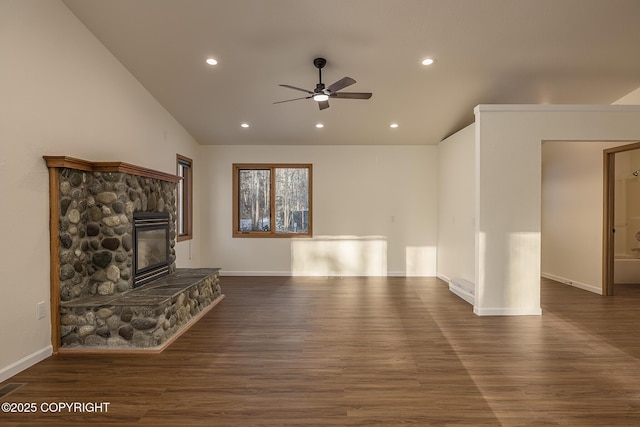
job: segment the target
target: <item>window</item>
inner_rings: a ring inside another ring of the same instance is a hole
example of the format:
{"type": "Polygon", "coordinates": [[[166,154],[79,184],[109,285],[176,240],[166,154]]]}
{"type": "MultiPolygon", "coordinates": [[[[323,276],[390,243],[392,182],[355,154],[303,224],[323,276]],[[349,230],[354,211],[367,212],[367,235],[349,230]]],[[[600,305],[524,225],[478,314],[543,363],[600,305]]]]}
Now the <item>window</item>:
{"type": "Polygon", "coordinates": [[[192,176],[193,163],[191,159],[177,154],[177,175],[182,178],[178,184],[177,207],[177,241],[192,239],[192,210],[193,180],[192,176]]]}
{"type": "Polygon", "coordinates": [[[233,237],[312,237],[311,197],[312,181],[312,164],[233,164],[233,237]]]}

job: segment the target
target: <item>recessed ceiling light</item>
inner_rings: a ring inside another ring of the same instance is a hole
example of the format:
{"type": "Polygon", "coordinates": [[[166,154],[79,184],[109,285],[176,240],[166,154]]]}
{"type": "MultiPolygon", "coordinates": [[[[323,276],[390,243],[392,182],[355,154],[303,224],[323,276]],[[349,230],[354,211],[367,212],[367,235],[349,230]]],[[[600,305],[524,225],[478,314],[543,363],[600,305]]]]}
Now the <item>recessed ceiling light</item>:
{"type": "Polygon", "coordinates": [[[317,128],[322,128],[325,126],[321,123],[318,123],[314,126],[317,128]]]}
{"type": "Polygon", "coordinates": [[[249,124],[247,123],[242,123],[241,126],[243,128],[249,128],[249,124]]]}
{"type": "Polygon", "coordinates": [[[217,65],[218,63],[218,61],[216,59],[212,58],[208,58],[207,60],[206,58],[206,63],[210,65],[217,65]]]}
{"type": "Polygon", "coordinates": [[[432,58],[426,58],[421,61],[422,65],[429,66],[427,65],[431,65],[436,61],[432,58]]]}
{"type": "Polygon", "coordinates": [[[399,125],[397,123],[393,123],[389,126],[392,128],[398,128],[399,125]]]}

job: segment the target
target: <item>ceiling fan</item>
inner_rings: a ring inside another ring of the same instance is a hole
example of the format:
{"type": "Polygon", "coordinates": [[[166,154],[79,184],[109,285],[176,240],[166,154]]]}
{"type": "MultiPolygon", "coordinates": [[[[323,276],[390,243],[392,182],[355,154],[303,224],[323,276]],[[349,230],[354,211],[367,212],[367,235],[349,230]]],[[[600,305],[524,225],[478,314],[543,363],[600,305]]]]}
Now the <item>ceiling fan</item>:
{"type": "Polygon", "coordinates": [[[326,59],[322,58],[315,58],[313,62],[319,73],[319,81],[313,91],[289,85],[282,84],[278,85],[299,91],[306,92],[308,96],[275,102],[276,104],[304,99],[312,99],[318,103],[320,111],[329,107],[329,98],[356,99],[370,99],[373,93],[357,92],[338,92],[341,90],[357,82],[349,77],[345,77],[339,80],[327,87],[322,83],[321,69],[326,65],[326,59]]]}

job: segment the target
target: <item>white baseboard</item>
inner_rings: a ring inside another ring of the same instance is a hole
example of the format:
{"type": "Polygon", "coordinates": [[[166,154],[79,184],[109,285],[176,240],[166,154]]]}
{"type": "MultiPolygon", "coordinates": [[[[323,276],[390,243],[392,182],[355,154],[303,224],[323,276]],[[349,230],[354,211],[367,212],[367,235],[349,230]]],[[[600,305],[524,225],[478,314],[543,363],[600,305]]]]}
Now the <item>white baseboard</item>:
{"type": "Polygon", "coordinates": [[[263,276],[283,276],[288,277],[292,276],[292,271],[237,271],[221,270],[219,274],[221,276],[254,276],[258,277],[263,276]]]}
{"type": "Polygon", "coordinates": [[[541,308],[533,309],[504,308],[479,308],[475,306],[473,310],[476,315],[481,316],[531,316],[533,315],[538,316],[543,314],[541,308]]]}
{"type": "Polygon", "coordinates": [[[602,295],[602,291],[601,287],[596,286],[583,283],[574,280],[559,276],[547,273],[541,273],[541,277],[556,281],[563,284],[571,286],[588,291],[601,295],[602,295]]]}
{"type": "Polygon", "coordinates": [[[450,282],[450,278],[447,276],[441,274],[437,274],[437,276],[436,277],[443,281],[448,283],[450,282]]]}
{"type": "Polygon", "coordinates": [[[28,355],[17,361],[1,369],[0,370],[0,383],[10,378],[24,370],[36,364],[52,355],[53,351],[52,345],[49,345],[41,349],[28,355]]]}
{"type": "MultiPolygon", "coordinates": [[[[226,276],[253,276],[257,277],[264,276],[271,276],[292,277],[295,275],[290,271],[237,271],[221,270],[219,274],[221,277],[226,276]]],[[[389,271],[385,276],[361,275],[350,275],[340,274],[340,276],[365,277],[435,277],[433,276],[407,276],[406,271],[389,271]]],[[[298,275],[298,277],[327,277],[327,274],[318,274],[316,275],[298,275]]],[[[339,275],[335,275],[328,275],[331,277],[339,275]]]]}
{"type": "Polygon", "coordinates": [[[406,272],[404,271],[388,271],[387,273],[387,277],[407,277],[406,272]]]}

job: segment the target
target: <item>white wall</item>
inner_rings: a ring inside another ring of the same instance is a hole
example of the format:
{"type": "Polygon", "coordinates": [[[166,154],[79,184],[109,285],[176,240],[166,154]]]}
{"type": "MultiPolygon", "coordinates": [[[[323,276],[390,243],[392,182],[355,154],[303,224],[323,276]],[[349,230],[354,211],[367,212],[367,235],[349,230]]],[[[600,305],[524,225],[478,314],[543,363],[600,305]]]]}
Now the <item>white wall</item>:
{"type": "Polygon", "coordinates": [[[465,279],[473,284],[475,271],[475,124],[472,124],[441,142],[439,146],[438,204],[438,237],[437,270],[438,276],[445,280],[456,278],[465,279]]]}
{"type": "Polygon", "coordinates": [[[619,142],[577,141],[547,141],[542,144],[542,163],[541,270],[543,276],[597,293],[602,294],[602,264],[603,258],[602,245],[603,209],[603,150],[623,144],[619,142]]]}
{"type": "MultiPolygon", "coordinates": [[[[176,152],[196,159],[199,147],[189,135],[92,35],[61,2],[53,0],[0,1],[0,161],[0,190],[3,199],[0,220],[4,244],[0,248],[0,269],[3,273],[0,285],[0,382],[51,353],[49,312],[44,320],[36,320],[36,304],[44,300],[49,308],[49,274],[48,173],[42,155],[66,155],[94,161],[119,160],[175,174],[176,152]]],[[[181,243],[177,250],[178,266],[185,266],[185,249],[181,243]]]]}
{"type": "MultiPolygon", "coordinates": [[[[200,163],[207,163],[207,199],[203,216],[209,218],[204,229],[206,233],[202,249],[208,255],[211,266],[222,268],[221,274],[292,275],[292,244],[296,243],[290,239],[232,238],[232,164],[245,162],[282,163],[313,163],[313,232],[318,245],[324,245],[327,240],[352,236],[352,241],[360,245],[368,241],[380,248],[380,239],[386,241],[387,261],[386,269],[388,275],[435,275],[435,256],[437,236],[437,146],[203,146],[200,163]]],[[[364,258],[361,264],[348,270],[345,274],[378,274],[367,265],[368,260],[364,258]]],[[[319,274],[317,269],[307,274],[319,274]]],[[[298,269],[295,274],[305,274],[298,269]]]]}
{"type": "Polygon", "coordinates": [[[477,165],[478,186],[476,206],[477,215],[476,230],[477,235],[476,254],[476,294],[474,312],[481,315],[498,314],[540,314],[541,188],[541,141],[552,140],[612,141],[634,141],[640,139],[640,106],[518,106],[482,105],[475,108],[476,119],[477,165]]]}

